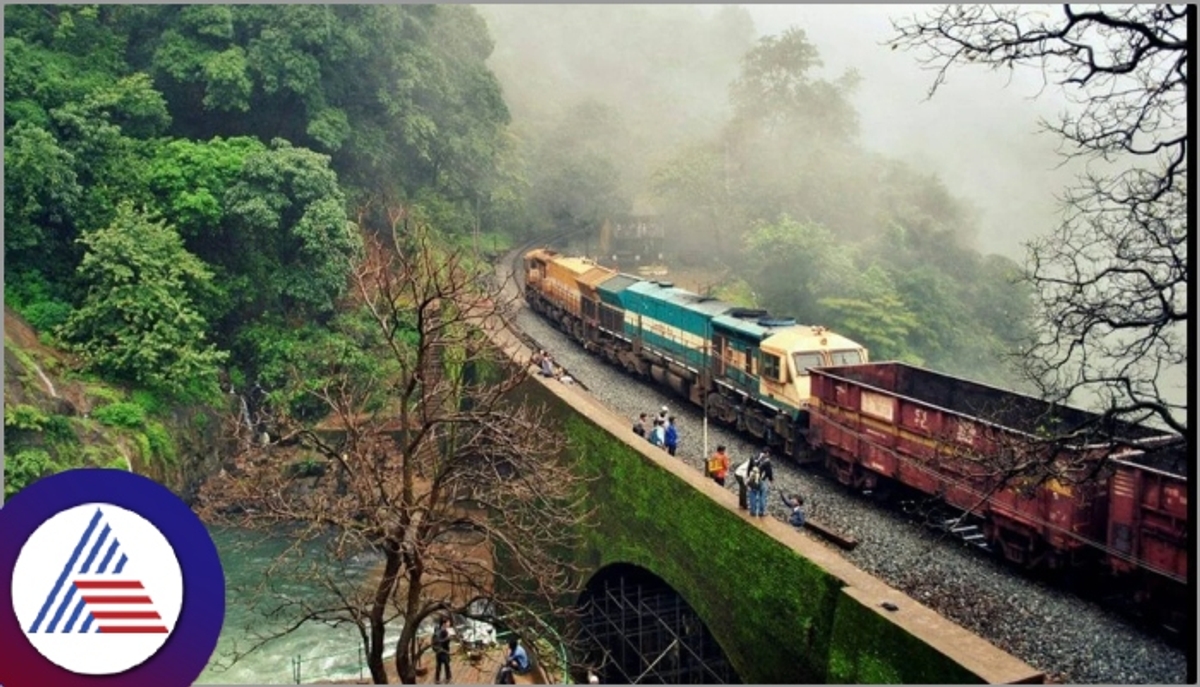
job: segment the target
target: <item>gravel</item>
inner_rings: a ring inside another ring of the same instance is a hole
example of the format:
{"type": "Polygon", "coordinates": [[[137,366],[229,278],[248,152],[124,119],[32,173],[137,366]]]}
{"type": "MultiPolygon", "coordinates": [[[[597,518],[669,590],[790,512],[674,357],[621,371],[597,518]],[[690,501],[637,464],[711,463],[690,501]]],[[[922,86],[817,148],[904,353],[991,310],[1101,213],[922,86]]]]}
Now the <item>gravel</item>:
{"type": "MultiPolygon", "coordinates": [[[[1133,627],[1099,606],[1019,575],[983,554],[882,508],[853,493],[822,474],[798,467],[777,456],[774,460],[776,478],[768,500],[769,515],[786,521],[786,512],[777,495],[782,490],[805,495],[807,517],[859,540],[856,549],[841,554],[855,565],[1047,674],[1055,682],[1085,683],[1180,684],[1188,682],[1187,653],[1133,627]]],[[[665,404],[675,416],[681,439],[678,458],[699,470],[703,469],[702,413],[680,397],[670,395],[591,356],[567,336],[527,308],[520,309],[513,323],[553,355],[556,361],[608,407],[632,420],[642,411],[652,416],[665,404]]],[[[751,455],[758,447],[738,434],[709,423],[709,449],[724,443],[734,466],[751,455]]],[[[736,492],[736,481],[730,478],[728,488],[736,492]]]]}

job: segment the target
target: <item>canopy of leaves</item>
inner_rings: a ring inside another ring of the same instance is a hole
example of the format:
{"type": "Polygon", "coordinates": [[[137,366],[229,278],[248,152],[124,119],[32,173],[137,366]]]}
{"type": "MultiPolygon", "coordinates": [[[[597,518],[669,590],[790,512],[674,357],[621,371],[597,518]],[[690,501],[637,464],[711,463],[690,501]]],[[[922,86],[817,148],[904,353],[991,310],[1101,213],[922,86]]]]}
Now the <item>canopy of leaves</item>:
{"type": "MultiPolygon", "coordinates": [[[[70,308],[82,306],[92,286],[79,270],[86,245],[77,239],[115,226],[115,208],[128,201],[165,220],[211,276],[203,293],[191,293],[191,306],[206,324],[208,340],[231,349],[245,326],[328,318],[344,291],[362,242],[351,216],[365,217],[397,202],[449,233],[522,226],[523,180],[507,133],[508,113],[498,83],[485,64],[493,46],[482,18],[467,6],[6,6],[5,7],[5,218],[6,292],[23,314],[40,323],[61,324],[70,308]]],[[[249,360],[232,361],[255,374],[249,360]]]]}
{"type": "Polygon", "coordinates": [[[79,269],[81,279],[87,288],[87,297],[62,327],[61,334],[85,360],[87,366],[103,375],[182,396],[188,391],[215,389],[217,367],[226,357],[204,343],[206,324],[194,306],[194,298],[207,290],[211,276],[201,261],[186,251],[177,233],[169,225],[149,217],[125,201],[118,206],[115,221],[106,228],[85,234],[80,240],[87,248],[79,269]]]}

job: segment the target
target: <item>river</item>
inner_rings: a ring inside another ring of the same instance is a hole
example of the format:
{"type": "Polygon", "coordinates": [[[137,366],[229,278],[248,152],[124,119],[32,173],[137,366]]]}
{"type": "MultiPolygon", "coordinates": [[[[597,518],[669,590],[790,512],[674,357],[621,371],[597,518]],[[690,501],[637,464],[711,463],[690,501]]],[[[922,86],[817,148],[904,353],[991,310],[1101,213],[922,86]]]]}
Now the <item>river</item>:
{"type": "MultiPolygon", "coordinates": [[[[262,604],[255,605],[252,588],[263,580],[263,572],[288,543],[283,537],[264,540],[260,535],[234,530],[212,530],[212,536],[220,554],[226,577],[226,615],[217,650],[196,684],[294,684],[297,659],[299,663],[301,681],[308,683],[324,679],[356,678],[368,674],[360,656],[361,643],[356,629],[351,626],[331,627],[323,624],[307,623],[287,635],[273,640],[226,667],[236,647],[244,651],[257,635],[268,635],[288,625],[288,618],[270,618],[262,604]]],[[[278,589],[292,598],[317,594],[321,591],[315,584],[289,580],[278,589]]],[[[364,580],[368,570],[378,562],[369,557],[357,558],[347,576],[364,580]]],[[[399,631],[396,627],[387,644],[391,645],[399,631]]],[[[322,555],[318,547],[314,547],[313,554],[322,555]]]]}

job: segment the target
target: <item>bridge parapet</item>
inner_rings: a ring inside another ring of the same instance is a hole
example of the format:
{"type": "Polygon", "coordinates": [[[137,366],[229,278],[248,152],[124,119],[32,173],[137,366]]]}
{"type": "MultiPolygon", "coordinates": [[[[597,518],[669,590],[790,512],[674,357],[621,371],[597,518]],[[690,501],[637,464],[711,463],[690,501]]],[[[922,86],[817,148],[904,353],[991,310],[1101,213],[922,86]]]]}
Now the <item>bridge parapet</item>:
{"type": "MultiPolygon", "coordinates": [[[[580,388],[533,375],[522,389],[533,401],[546,403],[562,422],[568,459],[596,480],[588,485],[591,504],[596,508],[599,527],[588,535],[586,550],[578,552],[579,561],[597,571],[613,563],[631,563],[653,572],[680,593],[704,621],[738,673],[747,683],[1043,683],[1044,674],[851,564],[836,551],[776,519],[751,519],[738,509],[734,495],[632,434],[626,421],[580,388]]],[[[512,333],[495,321],[489,335],[516,360],[528,360],[532,352],[512,333]]]]}

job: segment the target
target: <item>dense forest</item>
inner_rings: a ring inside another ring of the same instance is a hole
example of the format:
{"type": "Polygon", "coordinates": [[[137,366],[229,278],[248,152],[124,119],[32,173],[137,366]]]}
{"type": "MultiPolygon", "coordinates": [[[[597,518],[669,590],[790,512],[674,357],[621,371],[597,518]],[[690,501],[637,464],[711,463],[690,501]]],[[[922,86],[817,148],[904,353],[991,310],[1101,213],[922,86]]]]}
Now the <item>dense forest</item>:
{"type": "MultiPolygon", "coordinates": [[[[279,405],[306,412],[289,380],[360,349],[344,293],[370,233],[405,221],[425,225],[447,242],[495,249],[569,228],[585,230],[649,201],[670,231],[673,260],[717,263],[730,278],[722,293],[841,331],[866,343],[875,359],[897,358],[1005,383],[1003,357],[1025,333],[1029,301],[1016,263],[972,249],[972,215],[935,177],[865,150],[856,140],[855,112],[847,99],[857,77],[820,78],[820,58],[800,29],[757,40],[750,18],[734,7],[701,16],[696,8],[511,8],[452,5],[12,6],[5,7],[5,300],[48,344],[72,353],[80,374],[126,390],[111,421],[137,423],[176,404],[225,406],[228,392],[259,386],[279,405]],[[529,27],[558,40],[522,40],[529,27]]],[[[43,471],[86,459],[83,453],[22,444],[20,431],[46,427],[6,410],[8,493],[43,471]]]]}

